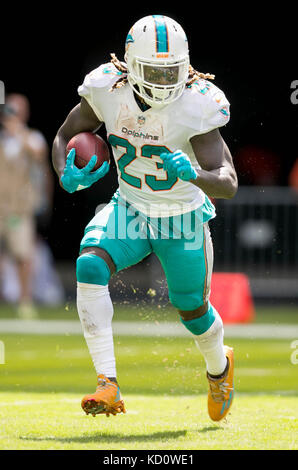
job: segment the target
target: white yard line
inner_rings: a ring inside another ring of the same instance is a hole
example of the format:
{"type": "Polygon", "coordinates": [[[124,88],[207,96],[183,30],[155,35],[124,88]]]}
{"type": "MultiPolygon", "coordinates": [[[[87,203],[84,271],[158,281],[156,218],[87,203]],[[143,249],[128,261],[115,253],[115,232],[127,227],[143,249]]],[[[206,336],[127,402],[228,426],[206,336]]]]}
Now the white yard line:
{"type": "MultiPolygon", "coordinates": [[[[36,320],[0,319],[0,339],[3,339],[3,334],[14,334],[25,335],[29,334],[46,335],[82,335],[82,330],[80,322],[75,320],[36,320]]],[[[225,325],[225,338],[242,338],[253,339],[257,338],[282,339],[298,339],[298,324],[235,324],[231,325],[225,325]]],[[[140,322],[127,322],[115,321],[113,324],[114,335],[137,336],[174,337],[190,337],[191,335],[182,324],[174,322],[162,322],[158,323],[140,322]]]]}

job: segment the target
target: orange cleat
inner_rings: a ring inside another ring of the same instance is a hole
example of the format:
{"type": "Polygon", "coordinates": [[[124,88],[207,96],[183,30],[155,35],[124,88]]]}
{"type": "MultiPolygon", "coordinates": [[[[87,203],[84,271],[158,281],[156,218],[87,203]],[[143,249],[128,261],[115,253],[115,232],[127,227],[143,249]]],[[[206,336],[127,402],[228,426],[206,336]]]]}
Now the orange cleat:
{"type": "Polygon", "coordinates": [[[224,418],[227,414],[230,408],[232,403],[234,390],[233,386],[234,366],[234,354],[233,349],[227,346],[224,346],[227,359],[228,363],[224,377],[218,378],[214,378],[210,376],[207,371],[207,378],[209,382],[208,405],[208,411],[210,418],[214,421],[219,421],[224,418]]]}
{"type": "Polygon", "coordinates": [[[121,397],[119,385],[111,381],[104,375],[98,375],[98,385],[94,394],[86,395],[82,400],[81,405],[86,414],[91,413],[94,417],[98,414],[115,415],[122,412],[126,414],[124,403],[121,397]]]}

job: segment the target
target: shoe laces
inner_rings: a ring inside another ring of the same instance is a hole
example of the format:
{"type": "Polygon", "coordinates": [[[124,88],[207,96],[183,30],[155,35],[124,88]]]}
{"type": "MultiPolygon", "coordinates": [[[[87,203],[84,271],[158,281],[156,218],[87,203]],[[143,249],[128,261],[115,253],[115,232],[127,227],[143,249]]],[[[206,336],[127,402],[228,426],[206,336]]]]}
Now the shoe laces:
{"type": "Polygon", "coordinates": [[[116,384],[109,381],[107,379],[103,377],[98,377],[98,385],[96,390],[101,390],[106,389],[112,387],[110,386],[117,388],[117,386],[116,384]]]}
{"type": "Polygon", "coordinates": [[[213,400],[218,403],[225,401],[227,393],[232,390],[232,389],[227,382],[213,381],[209,381],[210,385],[210,390],[213,400]]]}

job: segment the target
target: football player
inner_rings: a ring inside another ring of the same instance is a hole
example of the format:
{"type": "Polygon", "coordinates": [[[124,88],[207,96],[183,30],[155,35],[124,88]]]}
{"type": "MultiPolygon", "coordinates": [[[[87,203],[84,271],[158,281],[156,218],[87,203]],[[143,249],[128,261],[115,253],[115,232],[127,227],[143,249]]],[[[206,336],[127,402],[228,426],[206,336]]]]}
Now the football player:
{"type": "Polygon", "coordinates": [[[105,161],[97,171],[92,170],[97,159],[94,155],[84,169],[76,168],[74,148],[65,158],[67,142],[76,134],[85,131],[96,132],[103,122],[106,127],[108,141],[112,147],[118,173],[119,187],[109,204],[94,217],[86,227],[76,265],[77,279],[77,306],[85,338],[98,376],[96,392],[83,397],[82,408],[88,414],[114,414],[126,411],[117,381],[112,330],[113,307],[108,288],[109,280],[114,273],[137,263],[152,252],[157,255],[166,274],[170,301],[177,308],[182,323],[192,334],[205,360],[209,385],[208,410],[212,420],[218,421],[225,417],[231,406],[233,395],[233,349],[223,344],[224,331],[221,317],[209,301],[210,285],[213,262],[213,253],[208,221],[215,216],[215,209],[209,198],[232,198],[237,190],[237,179],[230,152],[218,129],[229,121],[229,103],[223,92],[210,81],[215,76],[197,72],[190,64],[187,38],[183,29],[176,21],[162,15],[151,15],[137,21],[127,35],[125,47],[125,62],[120,62],[113,53],[111,62],[101,65],[87,75],[78,90],[82,100],[69,114],[59,130],[53,144],[53,162],[62,188],[71,193],[91,186],[109,171],[109,164],[105,161]]]}

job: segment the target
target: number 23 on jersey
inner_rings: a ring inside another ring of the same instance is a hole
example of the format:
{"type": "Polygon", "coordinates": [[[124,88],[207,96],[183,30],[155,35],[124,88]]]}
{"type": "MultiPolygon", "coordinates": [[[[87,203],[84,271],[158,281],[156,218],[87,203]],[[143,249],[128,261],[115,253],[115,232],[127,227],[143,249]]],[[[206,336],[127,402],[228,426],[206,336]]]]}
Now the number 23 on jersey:
{"type": "MultiPolygon", "coordinates": [[[[136,147],[131,144],[127,139],[118,136],[114,134],[110,134],[107,141],[115,148],[121,147],[126,151],[119,157],[117,162],[121,179],[130,185],[141,190],[142,184],[142,180],[138,177],[130,174],[126,171],[131,163],[138,157],[136,147]]],[[[177,181],[177,177],[169,177],[168,173],[163,168],[162,163],[157,162],[156,165],[158,170],[163,170],[167,177],[166,179],[159,179],[158,176],[145,174],[145,182],[151,190],[156,191],[170,190],[174,186],[177,181]]],[[[151,158],[154,156],[159,156],[165,152],[169,152],[168,148],[164,146],[159,146],[147,144],[142,146],[140,157],[151,158]]]]}

